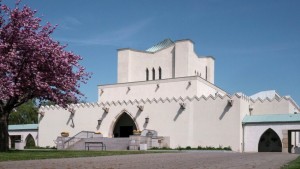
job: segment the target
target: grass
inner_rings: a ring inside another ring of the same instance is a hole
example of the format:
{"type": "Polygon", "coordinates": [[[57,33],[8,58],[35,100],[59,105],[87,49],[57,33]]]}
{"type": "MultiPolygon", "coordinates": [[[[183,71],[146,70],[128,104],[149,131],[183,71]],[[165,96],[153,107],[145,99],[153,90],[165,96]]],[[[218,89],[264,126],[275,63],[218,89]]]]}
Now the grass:
{"type": "Polygon", "coordinates": [[[282,167],[281,169],[299,169],[300,167],[300,155],[299,157],[287,164],[282,167]]]}
{"type": "Polygon", "coordinates": [[[24,150],[20,151],[16,150],[10,150],[12,151],[4,152],[0,152],[0,162],[3,161],[9,161],[30,160],[46,159],[63,158],[67,158],[86,157],[107,156],[120,155],[138,154],[155,153],[162,153],[159,151],[84,151],[54,150],[24,150]]]}

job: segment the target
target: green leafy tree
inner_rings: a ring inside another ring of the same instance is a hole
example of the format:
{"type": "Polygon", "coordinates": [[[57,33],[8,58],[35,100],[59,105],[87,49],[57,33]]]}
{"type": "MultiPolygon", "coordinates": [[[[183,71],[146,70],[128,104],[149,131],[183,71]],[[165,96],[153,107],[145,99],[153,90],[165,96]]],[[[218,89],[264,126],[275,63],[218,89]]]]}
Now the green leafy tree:
{"type": "Polygon", "coordinates": [[[16,108],[10,115],[9,118],[9,124],[36,124],[38,121],[38,109],[36,105],[34,100],[29,100],[29,101],[16,108]]]}

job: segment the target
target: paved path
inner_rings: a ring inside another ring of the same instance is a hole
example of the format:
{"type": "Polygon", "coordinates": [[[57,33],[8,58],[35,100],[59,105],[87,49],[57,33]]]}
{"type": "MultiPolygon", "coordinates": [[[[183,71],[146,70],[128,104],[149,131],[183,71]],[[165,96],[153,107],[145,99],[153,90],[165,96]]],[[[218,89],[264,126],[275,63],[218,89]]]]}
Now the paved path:
{"type": "Polygon", "coordinates": [[[200,152],[195,152],[168,153],[156,154],[147,154],[133,155],[111,156],[99,157],[77,158],[56,159],[42,160],[16,161],[10,162],[0,162],[0,169],[156,169],[160,168],[167,169],[279,169],[283,165],[290,161],[295,159],[298,155],[279,153],[249,153],[215,152],[200,152]]]}

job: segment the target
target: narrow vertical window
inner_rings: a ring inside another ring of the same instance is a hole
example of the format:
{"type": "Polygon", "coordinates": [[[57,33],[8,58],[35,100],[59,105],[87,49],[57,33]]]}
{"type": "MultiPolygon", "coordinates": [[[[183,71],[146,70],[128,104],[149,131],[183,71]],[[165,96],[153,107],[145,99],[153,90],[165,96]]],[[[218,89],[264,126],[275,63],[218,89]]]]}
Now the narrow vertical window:
{"type": "Polygon", "coordinates": [[[205,78],[207,80],[208,73],[208,69],[206,65],[206,71],[205,69],[206,73],[205,78]]]}
{"type": "Polygon", "coordinates": [[[150,80],[149,79],[149,71],[147,67],[146,72],[146,81],[150,80]]]}
{"type": "Polygon", "coordinates": [[[152,72],[152,80],[155,80],[155,69],[153,67],[152,72]]]}
{"type": "Polygon", "coordinates": [[[159,69],[159,79],[162,79],[162,71],[160,66],[159,69]]]}

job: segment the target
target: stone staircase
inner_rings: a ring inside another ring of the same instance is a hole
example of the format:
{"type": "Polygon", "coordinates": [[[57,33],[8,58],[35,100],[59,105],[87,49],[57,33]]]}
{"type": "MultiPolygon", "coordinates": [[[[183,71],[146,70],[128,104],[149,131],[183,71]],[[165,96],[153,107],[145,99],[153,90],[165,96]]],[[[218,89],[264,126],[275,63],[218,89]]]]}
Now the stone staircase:
{"type": "MultiPolygon", "coordinates": [[[[153,130],[145,130],[140,134],[142,135],[131,135],[130,137],[116,138],[109,138],[105,137],[100,133],[95,133],[91,131],[82,131],[78,133],[72,137],[57,137],[56,144],[58,149],[81,150],[85,150],[85,143],[88,142],[99,142],[103,143],[106,147],[106,150],[145,150],[154,147],[162,148],[163,147],[169,147],[170,143],[170,137],[157,136],[157,133],[153,130]]],[[[92,143],[94,144],[88,148],[91,150],[102,150],[102,149],[101,145],[92,143]]]]}
{"type": "MultiPolygon", "coordinates": [[[[67,148],[73,150],[85,150],[85,142],[103,142],[106,146],[106,150],[128,150],[129,146],[129,143],[130,139],[128,138],[115,138],[99,137],[96,137],[92,138],[83,138],[71,146],[67,148]]],[[[102,148],[96,147],[91,147],[90,150],[99,150],[102,148]]]]}
{"type": "Polygon", "coordinates": [[[74,145],[75,144],[85,138],[90,138],[94,137],[95,133],[91,131],[82,131],[78,133],[72,137],[66,137],[58,136],[56,140],[55,139],[56,146],[58,150],[63,149],[71,149],[68,147],[73,147],[74,145]]]}

